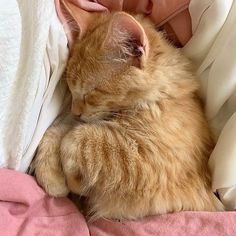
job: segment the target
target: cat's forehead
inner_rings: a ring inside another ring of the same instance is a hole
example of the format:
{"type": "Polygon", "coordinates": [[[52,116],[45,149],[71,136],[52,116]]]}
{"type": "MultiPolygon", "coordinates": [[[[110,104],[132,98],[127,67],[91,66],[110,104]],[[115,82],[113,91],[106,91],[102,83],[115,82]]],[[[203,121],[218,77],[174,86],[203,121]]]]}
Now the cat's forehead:
{"type": "Polygon", "coordinates": [[[94,47],[99,46],[103,43],[105,38],[107,34],[108,28],[109,23],[107,21],[106,23],[97,25],[96,27],[92,28],[92,30],[88,31],[88,32],[84,37],[79,43],[82,47],[84,47],[89,50],[89,48],[87,46],[89,45],[94,48],[94,47]]]}

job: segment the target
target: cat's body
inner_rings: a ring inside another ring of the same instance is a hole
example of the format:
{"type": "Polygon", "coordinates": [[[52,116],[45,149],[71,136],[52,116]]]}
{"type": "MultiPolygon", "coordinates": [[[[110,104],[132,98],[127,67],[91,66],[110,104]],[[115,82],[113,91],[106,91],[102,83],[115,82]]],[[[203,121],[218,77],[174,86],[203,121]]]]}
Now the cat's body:
{"type": "Polygon", "coordinates": [[[126,13],[98,16],[93,26],[79,43],[77,43],[68,64],[66,75],[67,81],[72,94],[72,112],[78,116],[83,122],[72,121],[68,117],[56,122],[46,133],[39,147],[36,162],[36,176],[38,181],[50,195],[61,196],[65,195],[70,191],[87,197],[89,212],[98,217],[135,219],[143,216],[185,210],[216,210],[219,205],[211,189],[210,175],[207,165],[208,159],[213,147],[213,143],[210,134],[197,93],[198,85],[189,62],[181,53],[166,42],[161,33],[157,33],[153,25],[148,21],[139,16],[135,19],[126,13]]]}

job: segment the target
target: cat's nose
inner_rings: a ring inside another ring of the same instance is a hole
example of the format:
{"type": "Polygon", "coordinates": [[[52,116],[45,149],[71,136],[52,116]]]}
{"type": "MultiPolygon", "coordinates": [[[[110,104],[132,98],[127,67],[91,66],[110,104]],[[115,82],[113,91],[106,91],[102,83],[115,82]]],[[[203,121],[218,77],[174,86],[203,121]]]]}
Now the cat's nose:
{"type": "Polygon", "coordinates": [[[73,114],[73,115],[77,116],[81,116],[82,113],[80,107],[76,106],[77,105],[72,104],[71,111],[73,114]]]}
{"type": "Polygon", "coordinates": [[[74,117],[76,121],[77,120],[81,121],[81,116],[82,114],[75,115],[74,113],[74,117]]]}
{"type": "Polygon", "coordinates": [[[73,115],[77,116],[81,116],[82,113],[79,111],[75,109],[71,109],[71,111],[73,114],[73,115]]]}
{"type": "Polygon", "coordinates": [[[75,110],[72,110],[72,113],[76,119],[80,119],[82,114],[82,113],[75,110]]]}

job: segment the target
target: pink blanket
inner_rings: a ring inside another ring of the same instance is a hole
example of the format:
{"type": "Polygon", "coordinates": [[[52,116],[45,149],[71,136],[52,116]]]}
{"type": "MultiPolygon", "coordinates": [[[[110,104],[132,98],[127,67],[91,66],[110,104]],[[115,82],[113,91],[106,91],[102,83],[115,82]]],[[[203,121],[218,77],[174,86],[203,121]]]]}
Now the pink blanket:
{"type": "Polygon", "coordinates": [[[78,211],[71,201],[66,198],[53,198],[48,196],[37,184],[33,177],[12,170],[0,169],[0,235],[9,236],[20,235],[27,236],[37,235],[58,236],[90,236],[155,236],[159,235],[164,236],[175,236],[179,235],[184,236],[207,236],[211,235],[218,236],[232,236],[236,235],[236,212],[223,212],[219,213],[197,212],[185,212],[152,217],[148,217],[139,221],[127,221],[121,222],[102,220],[87,224],[84,217],[78,211]]]}

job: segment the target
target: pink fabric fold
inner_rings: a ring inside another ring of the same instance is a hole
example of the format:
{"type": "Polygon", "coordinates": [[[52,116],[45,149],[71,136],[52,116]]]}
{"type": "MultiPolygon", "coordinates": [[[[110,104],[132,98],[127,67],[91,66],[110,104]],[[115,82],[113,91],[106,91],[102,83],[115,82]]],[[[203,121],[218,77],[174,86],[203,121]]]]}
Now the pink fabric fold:
{"type": "Polygon", "coordinates": [[[50,236],[139,236],[209,236],[232,236],[236,235],[236,212],[183,212],[150,217],[135,221],[125,221],[121,222],[110,220],[101,219],[91,223],[87,223],[84,218],[73,203],[67,198],[53,198],[48,196],[37,184],[33,177],[16,171],[4,169],[0,169],[0,236],[31,236],[35,235],[50,236]]]}
{"type": "MultiPolygon", "coordinates": [[[[92,1],[88,0],[55,0],[56,7],[58,14],[59,18],[64,26],[68,35],[69,44],[73,43],[73,36],[70,31],[70,27],[67,23],[66,16],[68,13],[65,13],[64,4],[68,3],[72,4],[80,10],[81,9],[91,14],[90,12],[110,10],[108,11],[121,11],[121,10],[134,12],[149,15],[158,28],[160,27],[166,31],[168,36],[177,46],[181,46],[185,45],[192,36],[191,23],[191,18],[188,9],[188,7],[190,0],[115,0],[117,1],[109,0],[96,0],[92,1]]],[[[81,25],[86,27],[88,23],[86,17],[80,17],[81,25]]]]}
{"type": "Polygon", "coordinates": [[[1,169],[0,172],[0,235],[5,236],[30,236],[34,235],[63,236],[67,235],[80,236],[89,236],[88,228],[85,219],[78,211],[74,204],[67,198],[53,198],[48,196],[37,184],[33,177],[13,170],[1,169]]]}

